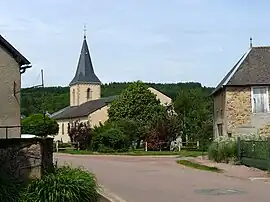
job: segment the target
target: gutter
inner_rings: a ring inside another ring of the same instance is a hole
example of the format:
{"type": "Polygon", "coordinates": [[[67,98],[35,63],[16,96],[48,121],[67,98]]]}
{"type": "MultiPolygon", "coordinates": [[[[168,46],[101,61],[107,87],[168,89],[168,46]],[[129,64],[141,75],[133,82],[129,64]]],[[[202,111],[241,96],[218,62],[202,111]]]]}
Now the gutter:
{"type": "Polygon", "coordinates": [[[21,74],[25,73],[26,69],[30,68],[33,66],[30,64],[26,65],[22,65],[20,68],[20,74],[21,74]]]}

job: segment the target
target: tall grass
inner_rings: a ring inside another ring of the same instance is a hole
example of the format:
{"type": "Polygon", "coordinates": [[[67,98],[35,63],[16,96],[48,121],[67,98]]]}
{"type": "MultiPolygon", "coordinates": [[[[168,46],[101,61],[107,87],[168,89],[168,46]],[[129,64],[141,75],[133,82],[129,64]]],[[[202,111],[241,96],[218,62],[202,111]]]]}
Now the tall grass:
{"type": "MultiPolygon", "coordinates": [[[[209,159],[213,160],[217,162],[223,162],[227,163],[231,161],[235,161],[237,157],[237,136],[235,136],[230,138],[228,137],[220,137],[214,140],[209,147],[208,151],[208,155],[209,159]]],[[[241,140],[253,140],[255,141],[266,140],[266,138],[257,134],[248,134],[250,135],[244,134],[240,134],[242,135],[239,135],[241,140]]]]}
{"type": "Polygon", "coordinates": [[[23,187],[23,185],[21,181],[20,181],[7,170],[9,169],[1,168],[0,171],[0,201],[3,202],[19,202],[20,200],[20,193],[23,187]]]}
{"type": "Polygon", "coordinates": [[[22,202],[43,202],[47,201],[54,202],[68,202],[66,201],[75,202],[96,202],[98,198],[97,187],[95,176],[91,173],[87,172],[80,168],[72,168],[68,166],[62,166],[64,167],[57,168],[51,173],[46,175],[41,179],[37,179],[32,181],[22,195],[22,202]]]}

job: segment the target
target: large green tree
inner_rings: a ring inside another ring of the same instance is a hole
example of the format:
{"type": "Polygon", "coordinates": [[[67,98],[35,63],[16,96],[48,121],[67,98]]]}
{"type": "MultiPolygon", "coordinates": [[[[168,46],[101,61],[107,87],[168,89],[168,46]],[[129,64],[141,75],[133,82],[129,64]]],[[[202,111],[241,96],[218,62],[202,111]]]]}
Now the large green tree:
{"type": "Polygon", "coordinates": [[[131,84],[114,100],[110,107],[108,111],[109,119],[111,121],[115,121],[125,119],[132,120],[136,122],[140,131],[141,136],[137,140],[143,139],[146,133],[145,132],[150,125],[156,118],[156,117],[166,113],[165,107],[161,105],[159,100],[156,99],[156,95],[152,93],[144,83],[139,81],[131,84]]]}
{"type": "Polygon", "coordinates": [[[22,131],[23,134],[33,134],[33,135],[45,137],[49,135],[55,135],[58,133],[59,127],[56,121],[56,120],[53,119],[47,116],[45,116],[42,114],[34,114],[27,117],[25,118],[21,121],[22,131]]]}
{"type": "Polygon", "coordinates": [[[178,115],[181,125],[183,138],[187,135],[191,141],[195,141],[199,140],[202,143],[206,144],[213,135],[212,128],[212,101],[209,95],[209,92],[202,88],[193,88],[186,90],[181,90],[178,95],[174,103],[174,109],[178,115]]]}

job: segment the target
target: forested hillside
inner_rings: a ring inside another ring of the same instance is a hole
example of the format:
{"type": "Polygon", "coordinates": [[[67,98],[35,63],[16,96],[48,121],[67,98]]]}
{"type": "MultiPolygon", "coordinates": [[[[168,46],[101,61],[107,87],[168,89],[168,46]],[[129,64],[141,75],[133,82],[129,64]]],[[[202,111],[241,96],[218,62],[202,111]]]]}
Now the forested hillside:
{"type": "MultiPolygon", "coordinates": [[[[21,96],[21,113],[26,116],[35,113],[42,113],[43,111],[47,111],[50,113],[54,112],[69,105],[69,87],[47,87],[43,88],[28,88],[22,89],[21,96]]],[[[147,83],[147,85],[152,87],[158,90],[167,95],[173,99],[177,96],[181,89],[202,88],[206,93],[210,93],[214,88],[203,87],[198,83],[191,82],[189,83],[163,84],[159,83],[147,83]]],[[[126,88],[130,84],[128,81],[123,83],[114,83],[106,84],[102,85],[101,90],[101,96],[103,97],[120,94],[122,90],[126,88]]]]}

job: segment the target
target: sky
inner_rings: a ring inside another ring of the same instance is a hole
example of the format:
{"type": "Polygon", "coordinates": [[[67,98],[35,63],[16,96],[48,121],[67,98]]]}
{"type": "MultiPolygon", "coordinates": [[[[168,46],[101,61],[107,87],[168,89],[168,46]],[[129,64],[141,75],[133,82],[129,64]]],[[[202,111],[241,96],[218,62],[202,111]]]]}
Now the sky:
{"type": "Polygon", "coordinates": [[[40,84],[40,70],[44,69],[44,76],[45,86],[67,86],[75,74],[83,39],[83,25],[87,26],[87,39],[93,64],[96,74],[103,83],[141,80],[147,82],[171,83],[186,82],[199,82],[206,86],[215,86],[237,61],[249,49],[249,38],[253,37],[253,46],[270,45],[270,28],[269,21],[270,15],[269,10],[270,2],[266,0],[253,1],[249,0],[120,0],[48,0],[44,1],[28,0],[1,0],[0,25],[0,34],[24,55],[32,63],[32,68],[27,70],[22,77],[22,86],[27,87],[40,84]]]}

